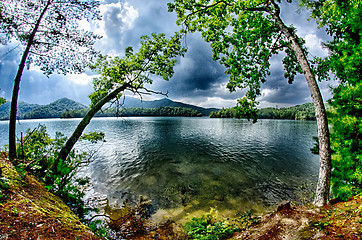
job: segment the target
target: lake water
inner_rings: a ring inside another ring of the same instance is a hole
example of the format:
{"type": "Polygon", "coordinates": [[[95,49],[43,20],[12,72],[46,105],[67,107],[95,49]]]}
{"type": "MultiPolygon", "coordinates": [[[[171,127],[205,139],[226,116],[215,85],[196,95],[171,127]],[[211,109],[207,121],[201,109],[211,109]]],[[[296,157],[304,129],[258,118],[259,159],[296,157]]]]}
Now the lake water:
{"type": "MultiPolygon", "coordinates": [[[[175,216],[182,216],[186,212],[202,210],[206,211],[211,207],[216,207],[221,211],[242,211],[253,209],[260,211],[273,208],[283,200],[297,200],[296,189],[304,184],[309,185],[316,181],[319,163],[318,155],[312,155],[309,149],[313,146],[312,136],[317,136],[317,127],[315,121],[260,120],[255,125],[246,120],[198,118],[131,117],[133,118],[95,118],[85,131],[103,131],[106,140],[98,151],[93,161],[82,173],[91,178],[92,188],[87,197],[98,196],[107,197],[111,205],[121,205],[125,199],[135,201],[140,194],[151,200],[154,208],[175,216]]],[[[51,119],[47,120],[22,120],[17,123],[17,132],[36,127],[40,123],[45,125],[52,136],[59,131],[69,136],[80,119],[51,119]]],[[[8,121],[0,121],[1,146],[8,143],[8,121]]]]}

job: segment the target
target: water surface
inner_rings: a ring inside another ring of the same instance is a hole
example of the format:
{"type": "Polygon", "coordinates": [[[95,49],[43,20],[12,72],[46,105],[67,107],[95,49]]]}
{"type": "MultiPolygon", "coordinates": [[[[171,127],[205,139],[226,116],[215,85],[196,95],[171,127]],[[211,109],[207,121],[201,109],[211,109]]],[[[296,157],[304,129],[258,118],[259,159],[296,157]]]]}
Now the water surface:
{"type": "MultiPolygon", "coordinates": [[[[104,131],[107,141],[102,145],[92,163],[82,173],[90,177],[93,185],[88,197],[96,195],[107,197],[111,205],[121,205],[125,199],[135,201],[140,194],[152,200],[155,209],[178,209],[178,213],[200,210],[207,210],[211,207],[217,207],[220,211],[227,210],[244,211],[250,209],[262,210],[272,208],[281,201],[298,198],[295,190],[304,183],[310,184],[315,181],[318,173],[318,156],[311,154],[309,149],[313,146],[312,137],[317,135],[317,127],[315,121],[259,120],[255,125],[246,120],[172,117],[134,117],[130,118],[94,118],[85,131],[104,131]]],[[[58,130],[69,136],[80,119],[52,119],[50,120],[21,120],[16,127],[18,132],[35,127],[40,123],[45,124],[52,137],[58,130]]],[[[8,131],[7,122],[0,122],[1,145],[6,144],[8,131]]]]}

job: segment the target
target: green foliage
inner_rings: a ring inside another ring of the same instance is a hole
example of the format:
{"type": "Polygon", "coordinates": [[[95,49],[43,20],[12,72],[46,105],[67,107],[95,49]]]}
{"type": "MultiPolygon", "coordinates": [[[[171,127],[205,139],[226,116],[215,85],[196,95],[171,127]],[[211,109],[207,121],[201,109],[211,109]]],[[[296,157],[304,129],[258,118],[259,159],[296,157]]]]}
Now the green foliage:
{"type": "MultiPolygon", "coordinates": [[[[181,0],[176,0],[168,4],[169,10],[177,13],[177,24],[184,26],[183,33],[200,31],[202,36],[211,45],[213,52],[213,60],[218,61],[226,67],[226,72],[230,77],[227,87],[230,91],[236,91],[237,88],[247,89],[246,96],[238,101],[238,105],[236,109],[236,117],[245,117],[255,121],[257,117],[256,101],[256,97],[261,94],[260,90],[261,84],[265,82],[270,72],[270,58],[274,55],[285,51],[286,55],[283,61],[286,72],[285,77],[292,83],[297,73],[302,73],[301,69],[294,51],[291,47],[290,42],[277,21],[280,11],[279,5],[280,1],[240,0],[219,1],[205,0],[195,0],[191,1],[181,0]]],[[[295,36],[295,28],[289,26],[288,31],[295,36]]],[[[304,40],[297,38],[299,45],[303,46],[304,40]]],[[[302,50],[307,54],[306,49],[302,47],[302,50]]]]}
{"type": "Polygon", "coordinates": [[[1,97],[0,98],[0,106],[6,103],[6,99],[1,97]]]}
{"type": "Polygon", "coordinates": [[[84,109],[85,107],[84,105],[74,101],[66,98],[62,98],[55,101],[49,104],[42,106],[39,107],[29,112],[24,114],[23,118],[28,119],[34,119],[53,118],[59,118],[62,112],[67,111],[73,110],[84,109]]]}
{"type": "Polygon", "coordinates": [[[91,131],[91,132],[86,133],[81,136],[80,139],[81,140],[86,140],[93,144],[95,144],[100,141],[104,141],[105,134],[102,132],[95,132],[91,131]]]}
{"type": "Polygon", "coordinates": [[[256,106],[258,103],[253,100],[248,99],[245,97],[240,99],[239,99],[236,107],[236,111],[235,116],[238,118],[247,118],[248,120],[252,119],[254,123],[257,121],[257,114],[258,110],[257,110],[256,106]]]}
{"type": "MultiPolygon", "coordinates": [[[[122,86],[136,93],[140,89],[145,89],[145,84],[152,84],[152,76],[157,75],[166,80],[170,79],[174,72],[173,68],[176,62],[176,57],[183,55],[186,50],[181,47],[181,35],[177,33],[169,39],[165,38],[165,34],[153,34],[150,36],[141,36],[141,46],[137,53],[134,53],[132,47],[127,48],[123,57],[100,56],[95,64],[91,66],[91,69],[98,72],[101,76],[97,78],[94,78],[93,83],[94,92],[89,96],[91,100],[91,108],[116,89],[122,86]]],[[[120,92],[117,97],[121,96],[120,92]]]]}
{"type": "MultiPolygon", "coordinates": [[[[258,109],[257,112],[257,119],[279,119],[302,120],[315,120],[315,111],[313,103],[305,103],[307,104],[298,105],[290,107],[282,108],[271,108],[273,107],[258,109]]],[[[235,117],[236,112],[235,108],[231,108],[227,109],[223,109],[217,112],[213,111],[210,115],[211,118],[231,118],[235,117]]]]}
{"type": "Polygon", "coordinates": [[[236,226],[229,223],[226,219],[218,220],[216,213],[212,208],[210,212],[200,217],[194,217],[188,222],[184,226],[187,233],[190,238],[196,240],[219,240],[226,239],[235,232],[239,230],[236,226]]]}
{"type": "Polygon", "coordinates": [[[326,27],[328,34],[334,38],[332,40],[324,44],[330,51],[330,55],[325,59],[319,63],[325,71],[330,70],[344,83],[348,82],[353,85],[361,81],[362,75],[361,67],[362,63],[362,46],[361,35],[362,27],[361,23],[362,19],[362,2],[359,0],[331,0],[317,1],[303,0],[304,5],[312,9],[312,17],[318,21],[321,27],[326,27]]]}
{"type": "MultiPolygon", "coordinates": [[[[176,107],[160,107],[158,108],[128,108],[114,109],[116,108],[107,109],[97,113],[95,116],[98,117],[115,117],[122,116],[126,117],[131,116],[173,116],[196,117],[201,117],[203,114],[198,111],[190,108],[176,107]]],[[[88,109],[83,109],[79,110],[76,110],[64,112],[61,114],[61,118],[77,118],[84,117],[88,109]]]]}
{"type": "Polygon", "coordinates": [[[333,168],[332,173],[332,190],[335,196],[343,200],[345,200],[354,195],[362,192],[362,81],[354,85],[348,84],[343,84],[335,89],[333,97],[330,101],[332,107],[329,115],[329,119],[333,127],[331,135],[332,148],[335,152],[332,156],[332,164],[333,168]]]}
{"type": "Polygon", "coordinates": [[[237,220],[237,222],[241,223],[241,225],[244,229],[247,228],[252,225],[258,224],[260,220],[260,217],[254,215],[252,211],[253,210],[250,210],[246,212],[241,214],[236,214],[240,216],[239,217],[237,220]]]}
{"type": "Polygon", "coordinates": [[[214,111],[210,113],[210,118],[234,118],[235,116],[235,112],[236,114],[235,108],[228,108],[226,109],[222,109],[218,111],[214,111]]]}
{"type": "Polygon", "coordinates": [[[107,228],[104,226],[104,222],[101,220],[97,220],[90,222],[88,225],[91,230],[96,236],[104,239],[108,239],[109,236],[107,228]]]}
{"type": "MultiPolygon", "coordinates": [[[[30,172],[39,179],[44,181],[47,189],[53,192],[62,198],[67,205],[82,219],[88,211],[93,210],[86,207],[82,199],[84,195],[84,191],[89,183],[89,178],[76,178],[75,176],[80,167],[88,163],[87,158],[87,153],[77,153],[74,151],[71,152],[66,160],[61,160],[57,167],[57,173],[54,173],[50,170],[59,151],[66,140],[66,138],[60,133],[56,133],[54,140],[47,134],[45,126],[39,125],[38,127],[32,130],[28,129],[25,135],[17,149],[17,156],[21,161],[18,166],[18,170],[22,171],[26,170],[30,172]]],[[[104,133],[90,132],[81,138],[94,144],[98,141],[104,139],[104,133]]]]}
{"type": "MultiPolygon", "coordinates": [[[[9,180],[4,177],[0,174],[0,203],[8,197],[7,195],[7,191],[9,188],[9,180]]],[[[1,168],[0,170],[1,172],[1,168]]]]}
{"type": "Polygon", "coordinates": [[[323,44],[328,48],[330,55],[318,63],[325,72],[332,71],[339,80],[341,84],[333,90],[333,97],[330,101],[331,109],[329,113],[329,121],[332,125],[331,142],[331,146],[334,153],[332,157],[332,191],[335,196],[341,200],[345,200],[354,195],[362,192],[362,142],[361,137],[362,127],[361,123],[362,109],[361,101],[362,97],[362,86],[361,82],[362,74],[362,43],[361,39],[362,21],[362,2],[359,0],[332,0],[316,1],[304,0],[303,4],[312,9],[312,17],[316,19],[322,27],[326,27],[327,31],[333,40],[323,44]]]}

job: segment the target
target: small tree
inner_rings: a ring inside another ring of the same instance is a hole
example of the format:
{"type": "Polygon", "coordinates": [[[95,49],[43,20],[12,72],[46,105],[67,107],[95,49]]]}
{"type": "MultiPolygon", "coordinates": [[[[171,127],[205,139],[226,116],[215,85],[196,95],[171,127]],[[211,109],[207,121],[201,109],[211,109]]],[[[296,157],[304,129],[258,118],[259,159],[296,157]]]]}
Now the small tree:
{"type": "Polygon", "coordinates": [[[320,146],[320,168],[315,200],[315,204],[320,206],[326,204],[329,198],[330,185],[331,157],[327,117],[322,97],[316,80],[315,73],[311,67],[310,62],[307,58],[307,51],[303,46],[304,40],[297,36],[295,28],[287,26],[280,17],[280,0],[175,0],[174,3],[169,3],[169,11],[177,11],[177,23],[185,26],[182,32],[192,32],[199,31],[204,39],[211,44],[214,60],[217,60],[226,67],[226,73],[231,76],[227,86],[231,92],[239,88],[249,88],[246,96],[238,101],[236,116],[252,118],[256,121],[257,113],[256,104],[256,98],[260,93],[261,83],[266,82],[266,76],[270,74],[270,57],[281,52],[285,52],[286,56],[283,60],[285,71],[285,77],[292,83],[297,73],[303,73],[307,82],[316,111],[316,116],[318,128],[318,135],[320,146]]]}
{"type": "Polygon", "coordinates": [[[183,54],[186,50],[181,47],[180,35],[176,34],[168,40],[164,34],[152,34],[152,37],[142,36],[141,46],[138,52],[134,53],[132,48],[128,47],[125,51],[124,57],[110,57],[104,56],[99,58],[97,62],[91,69],[98,71],[100,77],[94,79],[93,83],[94,87],[94,91],[90,96],[91,102],[90,109],[78,125],[74,132],[61,149],[57,158],[52,167],[52,171],[56,173],[58,164],[63,160],[67,159],[69,153],[94,115],[107,103],[114,99],[121,97],[125,89],[141,95],[143,90],[149,93],[152,92],[145,87],[145,84],[152,84],[151,76],[156,75],[160,76],[166,80],[170,79],[173,74],[173,68],[176,62],[176,57],[183,54]]]}
{"type": "Polygon", "coordinates": [[[93,19],[100,19],[98,9],[99,4],[98,0],[2,0],[0,2],[0,43],[5,44],[13,40],[20,42],[24,49],[16,76],[14,80],[14,85],[11,103],[9,130],[9,159],[14,159],[16,155],[16,124],[18,96],[22,74],[26,65],[35,64],[48,76],[54,72],[63,74],[72,73],[78,73],[82,72],[89,62],[98,54],[93,48],[94,41],[99,38],[91,32],[79,29],[79,21],[85,19],[89,21],[93,19]]]}

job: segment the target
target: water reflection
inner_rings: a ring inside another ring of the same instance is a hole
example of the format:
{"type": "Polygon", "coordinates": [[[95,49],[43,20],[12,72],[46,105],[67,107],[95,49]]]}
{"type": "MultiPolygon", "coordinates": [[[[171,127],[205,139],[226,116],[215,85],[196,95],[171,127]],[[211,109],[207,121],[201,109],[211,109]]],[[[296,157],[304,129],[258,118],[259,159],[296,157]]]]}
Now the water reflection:
{"type": "MultiPolygon", "coordinates": [[[[255,125],[245,120],[197,118],[110,118],[108,119],[93,119],[86,131],[103,131],[106,135],[106,140],[93,163],[82,172],[90,177],[94,186],[89,197],[96,194],[106,196],[111,204],[120,205],[126,198],[135,202],[139,195],[144,195],[151,199],[156,209],[181,209],[191,211],[202,209],[206,211],[211,207],[216,207],[221,210],[232,209],[243,211],[251,208],[258,209],[267,208],[285,199],[296,198],[294,190],[304,182],[314,181],[318,171],[318,156],[312,155],[309,150],[313,144],[312,137],[317,135],[316,122],[276,120],[260,120],[255,125]]],[[[79,120],[46,120],[41,122],[46,125],[51,134],[61,131],[68,135],[72,132],[79,120]]],[[[18,131],[37,126],[40,121],[22,121],[18,126],[18,131]]],[[[0,121],[0,131],[3,137],[8,127],[0,121]]]]}

